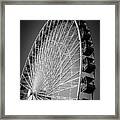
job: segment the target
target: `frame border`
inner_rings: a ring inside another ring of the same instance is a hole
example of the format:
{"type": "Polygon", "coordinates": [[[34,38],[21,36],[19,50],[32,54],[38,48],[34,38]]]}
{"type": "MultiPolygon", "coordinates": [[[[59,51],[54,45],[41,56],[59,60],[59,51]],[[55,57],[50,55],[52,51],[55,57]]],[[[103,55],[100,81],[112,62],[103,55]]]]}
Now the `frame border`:
{"type": "Polygon", "coordinates": [[[119,32],[120,24],[120,15],[119,17],[120,11],[120,1],[118,0],[97,0],[99,1],[93,0],[76,0],[78,1],[70,0],[66,1],[68,0],[62,1],[64,0],[59,1],[55,0],[35,1],[7,1],[1,0],[0,5],[0,11],[1,9],[0,16],[1,16],[0,23],[1,21],[0,34],[1,39],[0,42],[0,119],[114,119],[119,120],[120,118],[120,111],[119,100],[120,102],[119,93],[119,72],[119,68],[120,68],[119,64],[120,54],[119,56],[120,51],[119,44],[119,36],[120,30],[119,32]],[[115,5],[115,115],[5,115],[5,5],[115,5]]]}

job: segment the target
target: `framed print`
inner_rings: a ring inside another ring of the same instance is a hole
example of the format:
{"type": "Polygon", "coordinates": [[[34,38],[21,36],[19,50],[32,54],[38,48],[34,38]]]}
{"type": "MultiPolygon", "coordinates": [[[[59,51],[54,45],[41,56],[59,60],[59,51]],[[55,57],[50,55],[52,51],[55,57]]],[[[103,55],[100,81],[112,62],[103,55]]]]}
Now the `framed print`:
{"type": "Polygon", "coordinates": [[[119,2],[117,1],[52,1],[2,1],[1,4],[1,52],[1,99],[1,112],[0,114],[2,119],[75,119],[119,119],[119,59],[119,2]]]}

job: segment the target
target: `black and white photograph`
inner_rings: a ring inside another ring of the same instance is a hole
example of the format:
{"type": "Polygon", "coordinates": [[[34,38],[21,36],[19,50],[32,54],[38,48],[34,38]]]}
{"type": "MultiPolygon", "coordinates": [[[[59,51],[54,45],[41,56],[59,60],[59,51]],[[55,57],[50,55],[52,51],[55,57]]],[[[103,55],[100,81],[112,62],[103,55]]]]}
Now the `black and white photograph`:
{"type": "Polygon", "coordinates": [[[100,100],[100,20],[20,20],[20,100],[100,100]]]}

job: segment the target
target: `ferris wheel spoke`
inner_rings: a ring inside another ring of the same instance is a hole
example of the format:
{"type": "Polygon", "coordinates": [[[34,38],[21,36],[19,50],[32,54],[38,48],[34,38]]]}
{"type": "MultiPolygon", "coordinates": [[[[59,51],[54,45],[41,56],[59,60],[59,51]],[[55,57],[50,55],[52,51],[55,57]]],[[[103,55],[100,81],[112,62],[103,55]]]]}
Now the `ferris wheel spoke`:
{"type": "MultiPolygon", "coordinates": [[[[69,62],[73,59],[74,55],[76,55],[80,53],[75,54],[77,53],[75,51],[74,53],[70,58],[65,65],[65,67],[64,65],[62,69],[64,69],[69,62]]],[[[62,65],[65,60],[61,63],[60,64],[59,66],[60,66],[62,65]]],[[[58,71],[62,68],[60,67],[58,68],[60,69],[56,70],[58,71]]],[[[80,58],[79,57],[79,59],[80,59],[80,58]]],[[[56,66],[56,68],[57,68],[57,67],[56,66]]],[[[57,73],[58,72],[56,72],[56,73],[57,73]]]]}
{"type": "MultiPolygon", "coordinates": [[[[57,84],[70,71],[70,67],[72,67],[72,65],[74,65],[76,62],[80,60],[80,58],[75,61],[72,64],[70,64],[70,66],[68,66],[66,72],[63,75],[61,79],[58,79],[57,84]]],[[[54,84],[56,84],[56,83],[53,83],[53,86],[54,86],[54,84]]],[[[59,75],[62,73],[58,74],[59,75]]],[[[63,70],[65,69],[63,68],[63,70]]],[[[56,82],[56,81],[55,81],[56,82]]]]}
{"type": "MultiPolygon", "coordinates": [[[[70,79],[74,79],[75,76],[75,79],[77,74],[77,78],[80,77],[79,72],[78,72],[68,78],[66,81],[66,82],[70,80],[70,79]]],[[[60,86],[53,86],[51,91],[50,92],[58,88],[60,86]]]]}
{"type": "Polygon", "coordinates": [[[32,88],[32,86],[29,82],[31,81],[28,82],[28,81],[24,75],[23,73],[22,75],[23,77],[30,88],[32,88]]]}
{"type": "MultiPolygon", "coordinates": [[[[79,74],[79,70],[78,72],[67,78],[63,83],[69,80],[75,76],[78,75],[79,78],[81,76],[77,74],[79,74]]],[[[54,80],[54,85],[52,81],[53,86],[52,84],[53,88],[56,88],[56,84],[60,81],[61,81],[62,78],[61,78],[57,80],[54,80]]],[[[46,86],[48,85],[47,83],[46,86]]],[[[73,78],[73,80],[74,80],[74,79],[73,78]]],[[[61,84],[62,84],[62,83],[61,82],[61,84]]]]}
{"type": "MultiPolygon", "coordinates": [[[[61,86],[67,84],[68,83],[74,82],[75,80],[78,80],[80,77],[77,77],[72,79],[68,79],[58,85],[59,85],[52,88],[52,90],[54,90],[61,86]]],[[[46,89],[47,85],[45,86],[46,89]]],[[[77,82],[79,82],[77,81],[77,82]]],[[[77,83],[78,84],[78,83],[77,83]]]]}
{"type": "Polygon", "coordinates": [[[71,87],[70,87],[57,91],[52,91],[46,95],[48,95],[53,94],[67,90],[77,87],[79,85],[75,85],[71,87]]]}
{"type": "MultiPolygon", "coordinates": [[[[68,56],[70,56],[70,51],[66,56],[63,61],[61,61],[59,65],[58,63],[56,67],[59,66],[61,66],[68,56]]],[[[66,48],[68,47],[66,46],[65,46],[66,48]]],[[[75,41],[76,41],[76,40],[75,39],[75,41]]],[[[60,49],[60,51],[61,51],[61,50],[60,49]]],[[[73,55],[74,57],[74,54],[73,55]]]]}
{"type": "Polygon", "coordinates": [[[40,100],[43,100],[43,98],[39,96],[36,97],[40,100]]]}
{"type": "MultiPolygon", "coordinates": [[[[66,38],[69,34],[70,31],[74,23],[74,21],[70,21],[72,22],[69,27],[66,33],[66,34],[63,39],[63,44],[65,42],[66,38]]],[[[69,20],[68,22],[70,22],[69,20]]]]}
{"type": "Polygon", "coordinates": [[[24,88],[28,90],[31,89],[29,86],[25,85],[24,86],[21,82],[20,85],[24,87],[24,88]]]}

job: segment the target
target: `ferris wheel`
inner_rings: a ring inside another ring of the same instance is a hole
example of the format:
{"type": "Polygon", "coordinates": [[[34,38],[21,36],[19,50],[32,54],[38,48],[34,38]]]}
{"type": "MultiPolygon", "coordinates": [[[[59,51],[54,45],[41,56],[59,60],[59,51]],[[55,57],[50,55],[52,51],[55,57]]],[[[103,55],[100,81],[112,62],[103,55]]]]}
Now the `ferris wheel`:
{"type": "Polygon", "coordinates": [[[86,22],[82,20],[48,20],[42,28],[36,38],[32,46],[25,63],[21,74],[20,83],[20,99],[23,100],[82,100],[93,99],[94,92],[95,88],[95,69],[96,67],[95,62],[94,51],[94,47],[92,39],[90,32],[90,30],[87,26],[86,22]]]}

